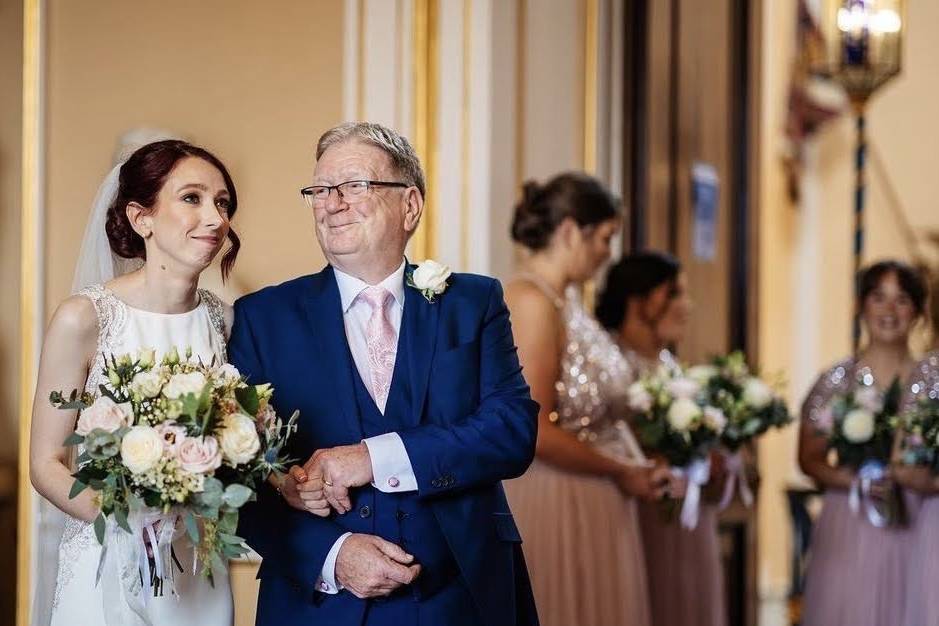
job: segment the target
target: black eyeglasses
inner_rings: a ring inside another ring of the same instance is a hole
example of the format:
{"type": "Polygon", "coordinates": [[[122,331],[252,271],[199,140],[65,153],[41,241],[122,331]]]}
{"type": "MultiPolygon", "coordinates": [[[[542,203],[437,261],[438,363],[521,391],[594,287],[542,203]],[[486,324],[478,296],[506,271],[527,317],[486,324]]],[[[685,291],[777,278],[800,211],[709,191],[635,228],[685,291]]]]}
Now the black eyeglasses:
{"type": "Polygon", "coordinates": [[[366,198],[371,187],[389,187],[406,188],[412,186],[402,182],[394,182],[363,180],[344,181],[337,185],[317,185],[306,187],[300,190],[301,195],[309,206],[325,204],[332,190],[336,190],[340,198],[348,202],[353,202],[366,198]]]}

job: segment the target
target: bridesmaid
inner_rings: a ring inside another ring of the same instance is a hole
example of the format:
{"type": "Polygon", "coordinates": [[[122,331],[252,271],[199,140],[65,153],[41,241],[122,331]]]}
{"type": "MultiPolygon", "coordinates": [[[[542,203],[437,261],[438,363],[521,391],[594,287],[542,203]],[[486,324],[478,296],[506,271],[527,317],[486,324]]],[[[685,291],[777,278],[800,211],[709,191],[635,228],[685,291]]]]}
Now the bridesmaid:
{"type": "MultiPolygon", "coordinates": [[[[910,556],[907,566],[907,580],[903,626],[939,625],[939,594],[935,594],[934,581],[939,580],[939,477],[929,469],[899,466],[894,468],[894,477],[899,484],[917,495],[919,500],[916,518],[911,529],[910,556]]],[[[905,406],[909,407],[922,398],[939,399],[939,335],[936,331],[939,324],[939,300],[934,295],[930,300],[934,342],[932,351],[915,366],[912,383],[908,385],[905,406]]]]}
{"type": "MultiPolygon", "coordinates": [[[[845,392],[862,381],[885,391],[894,379],[909,380],[914,364],[909,345],[911,329],[924,312],[927,288],[917,272],[904,263],[890,260],[877,263],[863,270],[859,278],[857,303],[869,340],[857,356],[846,358],[821,374],[803,405],[799,449],[799,465],[825,492],[822,511],[814,528],[804,596],[802,626],[883,626],[903,623],[911,532],[901,528],[879,529],[850,510],[848,492],[855,475],[853,469],[829,465],[825,410],[833,395],[845,392]]],[[[916,622],[917,626],[928,626],[928,622],[916,622]]]]}
{"type": "Polygon", "coordinates": [[[630,369],[610,338],[582,306],[573,288],[582,286],[610,256],[610,241],[620,226],[619,208],[601,183],[582,174],[565,173],[541,185],[529,181],[524,188],[524,197],[515,210],[511,237],[529,251],[518,276],[507,286],[506,295],[524,374],[540,407],[536,460],[526,475],[505,485],[522,537],[542,626],[650,626],[644,563],[635,498],[660,499],[668,479],[667,470],[642,464],[641,452],[622,418],[626,407],[625,391],[631,378],[630,369]]]}
{"type": "MultiPolygon", "coordinates": [[[[724,589],[717,528],[718,514],[716,505],[702,500],[698,525],[694,530],[683,529],[677,520],[667,520],[658,503],[643,503],[639,509],[649,587],[653,626],[726,626],[724,589]]],[[[650,373],[661,365],[676,366],[676,360],[668,347],[679,342],[685,333],[691,305],[686,289],[686,280],[678,260],[663,252],[645,251],[628,255],[610,268],[605,287],[598,301],[597,317],[604,326],[616,335],[619,346],[637,376],[650,373]]],[[[712,459],[712,482],[716,477],[720,458],[715,455],[712,459]]]]}

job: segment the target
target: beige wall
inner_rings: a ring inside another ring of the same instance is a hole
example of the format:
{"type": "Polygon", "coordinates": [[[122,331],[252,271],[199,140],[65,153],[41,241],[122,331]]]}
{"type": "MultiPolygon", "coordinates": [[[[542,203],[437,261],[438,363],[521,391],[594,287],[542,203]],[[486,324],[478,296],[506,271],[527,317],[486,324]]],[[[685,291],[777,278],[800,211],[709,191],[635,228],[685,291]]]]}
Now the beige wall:
{"type": "MultiPolygon", "coordinates": [[[[765,0],[762,75],[763,80],[760,263],[760,353],[764,372],[786,372],[791,405],[797,408],[817,372],[850,351],[854,121],[847,115],[824,128],[808,148],[802,203],[793,207],[787,199],[781,163],[787,84],[792,56],[796,0],[765,0]]],[[[869,107],[868,124],[870,149],[882,158],[883,172],[870,159],[867,211],[867,262],[888,256],[910,259],[891,207],[891,186],[920,237],[928,230],[939,230],[939,212],[934,208],[935,146],[939,145],[939,123],[935,116],[935,103],[939,95],[939,44],[930,27],[939,23],[939,3],[916,1],[907,3],[904,73],[875,96],[869,107]]],[[[787,484],[801,480],[795,462],[796,428],[767,436],[760,448],[764,480],[761,516],[761,582],[765,590],[784,591],[788,582],[789,516],[782,493],[787,484]]]]}
{"type": "Polygon", "coordinates": [[[0,282],[4,294],[0,301],[0,462],[10,461],[16,457],[19,382],[18,371],[20,346],[19,331],[19,255],[20,227],[21,155],[22,135],[21,124],[22,102],[22,2],[18,0],[0,0],[0,282]]]}
{"type": "Polygon", "coordinates": [[[319,133],[340,120],[342,89],[342,3],[328,0],[271,3],[210,1],[128,2],[109,0],[90,2],[52,2],[48,3],[47,158],[47,314],[68,294],[85,221],[98,184],[110,167],[116,140],[126,130],[141,126],[165,128],[212,149],[229,167],[239,191],[240,207],[234,224],[244,241],[234,277],[240,290],[248,290],[318,269],[323,260],[314,240],[310,215],[297,192],[310,177],[315,141],[319,133]]]}

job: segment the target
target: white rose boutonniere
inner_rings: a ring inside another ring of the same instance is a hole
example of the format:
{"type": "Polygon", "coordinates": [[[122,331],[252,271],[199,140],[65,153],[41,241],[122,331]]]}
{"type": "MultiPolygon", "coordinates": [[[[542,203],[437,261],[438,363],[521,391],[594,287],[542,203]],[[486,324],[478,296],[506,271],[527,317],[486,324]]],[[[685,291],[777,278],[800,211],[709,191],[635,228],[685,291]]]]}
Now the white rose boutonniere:
{"type": "Polygon", "coordinates": [[[452,273],[449,267],[432,260],[428,259],[417,266],[407,277],[407,284],[421,292],[428,302],[433,303],[436,296],[443,294],[448,286],[447,282],[452,273]]]}

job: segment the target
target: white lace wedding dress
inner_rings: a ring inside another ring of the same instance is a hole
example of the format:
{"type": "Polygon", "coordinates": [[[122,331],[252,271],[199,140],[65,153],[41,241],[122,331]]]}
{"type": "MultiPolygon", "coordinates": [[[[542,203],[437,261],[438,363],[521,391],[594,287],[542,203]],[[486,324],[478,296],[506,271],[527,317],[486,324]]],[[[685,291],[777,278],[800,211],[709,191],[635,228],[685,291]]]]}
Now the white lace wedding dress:
{"type": "MultiPolygon", "coordinates": [[[[96,285],[79,292],[94,303],[99,319],[98,355],[89,373],[85,390],[94,392],[103,381],[103,354],[135,353],[140,348],[148,347],[156,350],[158,359],[173,346],[191,346],[194,355],[209,363],[213,358],[224,361],[226,357],[223,307],[220,300],[211,292],[199,290],[200,304],[190,312],[179,314],[161,314],[135,309],[121,301],[105,287],[96,285]]],[[[105,604],[124,601],[120,594],[111,597],[106,584],[95,585],[101,549],[91,524],[67,517],[58,553],[58,572],[52,604],[51,626],[102,626],[106,625],[105,604]]],[[[198,573],[193,576],[193,547],[184,534],[174,542],[174,551],[184,571],[176,571],[175,584],[176,596],[167,591],[162,597],[146,597],[146,616],[151,626],[230,626],[233,622],[233,601],[227,572],[214,572],[214,588],[198,573]]],[[[111,589],[119,589],[119,585],[110,585],[111,589]]]]}

